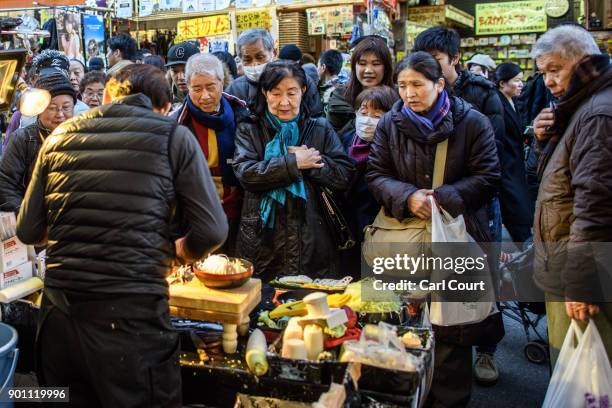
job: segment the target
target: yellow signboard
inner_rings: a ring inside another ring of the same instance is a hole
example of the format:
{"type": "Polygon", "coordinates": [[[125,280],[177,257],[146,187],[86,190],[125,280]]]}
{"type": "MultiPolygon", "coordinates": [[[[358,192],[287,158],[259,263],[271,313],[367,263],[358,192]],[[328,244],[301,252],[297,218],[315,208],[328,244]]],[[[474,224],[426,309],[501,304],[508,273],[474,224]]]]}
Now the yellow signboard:
{"type": "Polygon", "coordinates": [[[408,20],[419,24],[430,25],[436,25],[445,23],[445,9],[443,5],[437,6],[428,6],[412,7],[408,8],[408,20]]]}
{"type": "Polygon", "coordinates": [[[476,4],[476,35],[513,34],[511,33],[543,32],[547,30],[547,17],[545,11],[545,0],[526,0],[524,1],[517,1],[497,3],[484,3],[476,4]]]}
{"type": "Polygon", "coordinates": [[[236,17],[237,33],[238,35],[242,32],[252,28],[260,28],[270,30],[272,17],[268,11],[254,11],[252,12],[237,12],[236,17]]]}
{"type": "Polygon", "coordinates": [[[229,33],[231,32],[230,20],[228,15],[217,15],[213,16],[207,16],[179,21],[177,24],[177,35],[175,39],[176,43],[186,40],[229,33]]]}

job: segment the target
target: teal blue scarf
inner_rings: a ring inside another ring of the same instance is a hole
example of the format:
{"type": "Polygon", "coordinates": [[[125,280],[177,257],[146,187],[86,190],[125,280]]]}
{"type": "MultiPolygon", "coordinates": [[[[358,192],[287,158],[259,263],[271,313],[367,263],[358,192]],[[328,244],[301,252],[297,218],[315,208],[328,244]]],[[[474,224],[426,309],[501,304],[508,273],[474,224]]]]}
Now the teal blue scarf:
{"type": "MultiPolygon", "coordinates": [[[[276,117],[266,111],[265,117],[277,132],[273,139],[266,144],[264,158],[266,160],[287,155],[287,146],[297,146],[299,135],[298,122],[300,115],[298,114],[293,120],[287,121],[281,121],[276,117]]],[[[288,192],[294,196],[306,200],[306,192],[303,180],[291,184],[285,187],[268,191],[262,194],[260,205],[260,217],[263,223],[266,228],[273,228],[275,217],[275,203],[284,206],[286,202],[288,192]]]]}

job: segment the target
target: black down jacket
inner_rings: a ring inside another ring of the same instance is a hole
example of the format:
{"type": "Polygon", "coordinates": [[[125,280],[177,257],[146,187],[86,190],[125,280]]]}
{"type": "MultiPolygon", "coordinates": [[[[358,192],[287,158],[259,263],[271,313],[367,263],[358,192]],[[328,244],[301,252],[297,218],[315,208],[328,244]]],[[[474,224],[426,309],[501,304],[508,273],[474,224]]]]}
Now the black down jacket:
{"type": "Polygon", "coordinates": [[[322,169],[298,170],[295,154],[288,154],[283,157],[264,160],[265,145],[276,133],[265,120],[254,117],[239,124],[236,134],[236,152],[234,158],[234,169],[237,177],[245,190],[237,248],[239,255],[254,262],[256,275],[267,281],[277,276],[305,274],[314,278],[338,278],[341,274],[338,265],[338,255],[321,212],[315,188],[318,184],[336,191],[347,190],[353,171],[352,163],[346,154],[339,138],[324,118],[309,118],[301,121],[299,125],[300,133],[298,145],[304,145],[317,149],[321,154],[324,164],[322,169]],[[287,186],[299,180],[305,180],[307,201],[289,196],[284,207],[276,206],[274,227],[270,229],[263,228],[259,213],[261,194],[272,189],[287,186]]]}
{"type": "MultiPolygon", "coordinates": [[[[246,102],[249,107],[253,110],[252,108],[257,99],[258,84],[250,81],[244,75],[232,81],[225,91],[225,92],[238,98],[246,102]]],[[[322,116],[324,112],[319,92],[315,83],[307,76],[307,89],[304,95],[304,102],[311,117],[315,117],[322,116]]]]}
{"type": "Polygon", "coordinates": [[[444,184],[435,190],[435,196],[440,205],[455,217],[463,213],[468,233],[478,242],[487,242],[491,240],[488,224],[486,205],[493,196],[500,182],[500,168],[495,146],[493,131],[489,122],[485,117],[460,98],[451,97],[451,111],[443,120],[436,131],[428,135],[422,134],[413,123],[401,111],[404,102],[398,101],[388,113],[379,122],[369,156],[368,170],[366,175],[370,189],[376,200],[384,206],[387,212],[398,220],[402,220],[410,216],[407,202],[410,195],[419,189],[431,189],[436,147],[437,143],[449,138],[444,178],[444,184]]]}
{"type": "Polygon", "coordinates": [[[38,121],[28,126],[17,130],[10,139],[7,147],[0,163],[0,210],[8,212],[18,212],[25,194],[25,192],[30,181],[35,162],[41,145],[49,133],[38,121]]]}
{"type": "Polygon", "coordinates": [[[493,128],[498,154],[501,159],[503,156],[503,143],[505,128],[503,106],[493,83],[480,75],[476,75],[468,70],[461,71],[452,89],[454,95],[459,97],[470,103],[473,107],[489,119],[493,128]]]}
{"type": "Polygon", "coordinates": [[[202,153],[193,135],[171,119],[153,112],[150,99],[141,93],[125,97],[66,121],[48,137],[43,145],[18,218],[17,235],[25,243],[41,243],[47,237],[47,269],[44,286],[68,291],[106,295],[149,295],[168,296],[168,286],[165,278],[174,259],[175,251],[170,235],[170,226],[175,208],[184,214],[185,247],[189,255],[198,258],[222,244],[227,234],[227,222],[202,153]]]}

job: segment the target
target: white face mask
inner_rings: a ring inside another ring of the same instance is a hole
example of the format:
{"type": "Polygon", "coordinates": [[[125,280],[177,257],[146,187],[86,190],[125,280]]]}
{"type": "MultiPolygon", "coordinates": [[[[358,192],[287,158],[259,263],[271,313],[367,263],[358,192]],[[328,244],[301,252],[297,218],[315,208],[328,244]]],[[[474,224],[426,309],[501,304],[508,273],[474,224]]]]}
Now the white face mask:
{"type": "Polygon", "coordinates": [[[374,118],[356,113],[356,120],[355,124],[356,128],[356,132],[359,138],[367,142],[371,142],[374,138],[376,127],[379,121],[379,118],[374,118]]]}
{"type": "Polygon", "coordinates": [[[263,63],[265,64],[261,64],[252,66],[243,66],[243,70],[245,75],[247,79],[253,82],[258,82],[259,79],[265,68],[267,64],[268,63],[263,63]]]}

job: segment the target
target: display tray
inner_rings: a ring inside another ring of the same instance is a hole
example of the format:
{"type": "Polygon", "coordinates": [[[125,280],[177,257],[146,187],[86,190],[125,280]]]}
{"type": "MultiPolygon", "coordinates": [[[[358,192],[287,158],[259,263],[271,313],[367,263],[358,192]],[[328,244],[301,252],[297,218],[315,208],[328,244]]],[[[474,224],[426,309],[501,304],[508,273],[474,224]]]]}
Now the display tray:
{"type": "Polygon", "coordinates": [[[282,336],[279,336],[276,341],[269,346],[267,355],[268,359],[270,374],[274,377],[281,378],[293,381],[304,382],[327,385],[327,386],[333,382],[342,383],[344,380],[348,363],[343,363],[339,361],[320,361],[296,360],[285,358],[281,356],[282,344],[282,336]]]}

